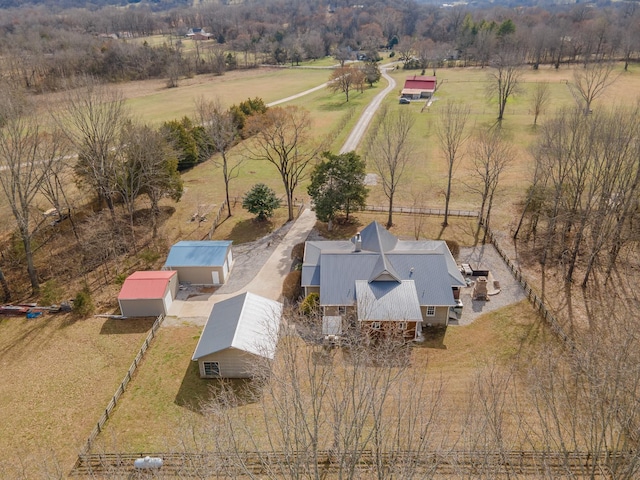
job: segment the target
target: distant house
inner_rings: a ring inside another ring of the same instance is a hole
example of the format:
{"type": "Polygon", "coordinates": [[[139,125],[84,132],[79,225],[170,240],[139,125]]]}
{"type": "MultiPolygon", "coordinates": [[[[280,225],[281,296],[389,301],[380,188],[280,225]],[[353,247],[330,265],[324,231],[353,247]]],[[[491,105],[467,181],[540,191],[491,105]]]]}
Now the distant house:
{"type": "Polygon", "coordinates": [[[307,241],[305,247],[301,283],[306,295],[315,292],[319,294],[319,302],[323,316],[323,331],[335,335],[341,332],[340,324],[355,323],[361,329],[371,333],[387,331],[393,331],[410,340],[419,336],[423,326],[447,326],[450,309],[457,306],[461,288],[466,284],[445,242],[428,240],[414,241],[399,240],[378,223],[374,221],[349,241],[307,241]]]}
{"type": "Polygon", "coordinates": [[[406,79],[404,86],[401,92],[401,98],[406,98],[411,100],[428,99],[432,97],[436,89],[437,84],[437,80],[435,76],[417,76],[415,75],[406,79]]]}
{"type": "Polygon", "coordinates": [[[189,283],[195,285],[220,285],[226,282],[232,267],[233,259],[231,247],[232,241],[180,241],[172,246],[163,269],[177,271],[179,283],[189,283]]]}
{"type": "Polygon", "coordinates": [[[177,273],[173,271],[138,271],[127,277],[122,286],[118,299],[122,316],[130,317],[140,317],[166,315],[177,293],[178,283],[177,273]]]}
{"type": "Polygon", "coordinates": [[[208,33],[202,28],[190,28],[186,34],[185,37],[189,38],[193,40],[208,40],[212,38],[213,34],[208,33]]]}
{"type": "Polygon", "coordinates": [[[215,304],[196,347],[192,360],[198,362],[201,378],[249,378],[255,375],[257,365],[263,360],[273,360],[276,349],[283,305],[278,302],[247,292],[215,304]]]}

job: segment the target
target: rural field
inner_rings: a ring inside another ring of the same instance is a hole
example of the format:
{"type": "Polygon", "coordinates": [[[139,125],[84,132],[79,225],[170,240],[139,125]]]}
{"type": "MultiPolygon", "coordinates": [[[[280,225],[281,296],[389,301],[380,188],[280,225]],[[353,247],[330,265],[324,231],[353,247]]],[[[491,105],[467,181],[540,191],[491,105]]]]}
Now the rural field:
{"type": "MultiPolygon", "coordinates": [[[[119,321],[97,317],[81,318],[70,316],[46,316],[36,319],[0,318],[0,360],[4,372],[0,385],[0,448],[3,452],[0,473],[4,478],[32,478],[58,472],[65,478],[88,435],[131,364],[151,326],[153,319],[119,321]]],[[[175,451],[205,446],[198,444],[210,421],[201,409],[210,397],[216,382],[200,380],[191,357],[202,328],[186,325],[162,328],[99,439],[95,451],[175,451]]],[[[443,379],[443,403],[453,410],[466,406],[470,387],[482,366],[493,365],[506,374],[515,372],[534,355],[540,343],[550,341],[545,328],[531,306],[525,301],[483,316],[467,327],[449,327],[438,345],[445,348],[430,348],[428,344],[411,349],[411,368],[419,369],[434,386],[443,379]]],[[[433,130],[440,109],[449,99],[470,106],[473,129],[486,129],[494,124],[498,106],[487,99],[488,68],[447,68],[436,71],[439,85],[434,104],[423,110],[423,104],[397,105],[403,79],[415,72],[391,71],[399,86],[384,102],[392,109],[409,109],[416,121],[410,135],[415,148],[409,174],[395,205],[443,208],[447,176],[445,163],[433,130]]],[[[328,80],[328,69],[259,69],[181,80],[179,88],[169,89],[159,80],[118,84],[134,117],[155,126],[165,121],[193,115],[197,98],[220,99],[226,106],[259,96],[267,103],[310,89],[328,80]]],[[[531,176],[531,158],[528,150],[536,135],[528,96],[537,82],[550,83],[551,102],[537,123],[542,123],[559,107],[575,103],[566,83],[572,79],[572,68],[551,69],[546,66],[537,71],[525,71],[521,92],[508,102],[502,126],[514,146],[514,157],[505,173],[493,215],[493,229],[508,237],[518,218],[520,205],[531,176]]],[[[179,239],[204,239],[224,198],[223,177],[212,159],[183,173],[184,195],[179,203],[170,205],[154,251],[158,254],[145,264],[149,268],[161,267],[167,247],[179,239]],[[190,221],[196,211],[208,218],[202,224],[190,221]]],[[[385,85],[377,84],[344,100],[344,95],[323,89],[291,102],[312,112],[314,140],[328,139],[330,151],[337,153],[365,106],[385,85]]],[[[247,243],[285,224],[286,212],[280,208],[273,219],[258,228],[236,200],[232,216],[217,228],[212,238],[247,243]]],[[[253,184],[263,182],[285,195],[276,169],[266,162],[245,161],[238,177],[231,182],[231,196],[240,198],[253,184]]],[[[637,101],[640,90],[640,66],[632,65],[627,73],[619,69],[620,77],[592,107],[637,101]]],[[[470,158],[465,155],[455,171],[451,209],[479,209],[479,199],[467,186],[473,183],[470,158]]],[[[455,240],[465,247],[474,244],[473,225],[454,219],[445,230],[435,216],[424,223],[423,237],[455,240]]],[[[115,281],[96,292],[97,313],[116,313],[119,284],[115,281]]],[[[412,239],[414,224],[410,216],[396,215],[393,234],[412,239]]],[[[262,413],[260,402],[240,406],[239,415],[256,420],[262,413]]],[[[371,186],[368,204],[385,205],[385,198],[380,185],[371,186]]],[[[42,97],[41,108],[57,108],[59,93],[42,97]]],[[[359,223],[365,225],[374,218],[384,222],[385,215],[358,214],[359,223]]],[[[307,203],[306,184],[300,185],[294,195],[307,203]]],[[[231,150],[233,159],[244,156],[242,144],[231,150]]],[[[516,398],[517,381],[510,385],[509,398],[516,398]]],[[[1,212],[6,223],[9,214],[5,205],[1,212]]],[[[357,225],[344,229],[346,235],[352,234],[357,225]]]]}

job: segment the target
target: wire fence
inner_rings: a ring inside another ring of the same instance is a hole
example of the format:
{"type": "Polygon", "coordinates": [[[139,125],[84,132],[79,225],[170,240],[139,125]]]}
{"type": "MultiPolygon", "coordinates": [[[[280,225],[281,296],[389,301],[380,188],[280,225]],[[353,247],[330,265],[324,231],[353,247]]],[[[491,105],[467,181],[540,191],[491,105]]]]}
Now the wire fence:
{"type": "Polygon", "coordinates": [[[161,314],[156,319],[150,331],[133,361],[124,378],[109,402],[103,413],[95,426],[91,432],[85,444],[81,450],[80,456],[87,455],[91,449],[94,441],[101,432],[109,418],[118,401],[125,391],[134,374],[143,358],[143,357],[161,324],[165,316],[161,314]]]}

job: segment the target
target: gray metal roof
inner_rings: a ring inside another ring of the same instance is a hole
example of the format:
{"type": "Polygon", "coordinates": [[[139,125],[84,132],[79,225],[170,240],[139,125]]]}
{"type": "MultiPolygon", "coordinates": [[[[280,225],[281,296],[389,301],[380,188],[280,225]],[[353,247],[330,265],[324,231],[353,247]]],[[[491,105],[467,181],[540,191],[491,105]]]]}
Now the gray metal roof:
{"type": "Polygon", "coordinates": [[[387,260],[385,253],[381,253],[368,279],[370,282],[375,281],[391,281],[400,282],[401,280],[399,276],[394,269],[387,260]]]}
{"type": "Polygon", "coordinates": [[[375,221],[371,223],[360,232],[362,244],[362,250],[374,252],[388,252],[394,249],[398,241],[397,237],[396,237],[387,230],[378,222],[375,221]]]}
{"type": "Polygon", "coordinates": [[[278,338],[278,333],[283,307],[281,303],[247,292],[215,304],[196,347],[192,359],[197,360],[203,357],[229,348],[233,348],[268,358],[273,358],[278,338]]]}
{"type": "Polygon", "coordinates": [[[451,286],[466,286],[464,279],[445,241],[435,240],[427,240],[411,241],[399,240],[399,241],[393,253],[413,253],[420,254],[428,252],[439,254],[443,256],[446,262],[447,268],[452,281],[451,286]]]}
{"type": "Polygon", "coordinates": [[[355,301],[355,281],[360,280],[414,280],[420,305],[455,306],[451,287],[466,285],[445,242],[431,240],[409,241],[399,240],[378,223],[374,222],[361,231],[362,250],[355,253],[352,241],[315,241],[306,243],[305,256],[302,271],[302,286],[320,285],[320,304],[325,306],[330,305],[353,305],[355,301]]]}
{"type": "Polygon", "coordinates": [[[400,283],[390,282],[369,282],[359,279],[355,284],[357,300],[358,319],[362,321],[421,321],[422,317],[414,281],[406,280],[400,283]]]}
{"type": "Polygon", "coordinates": [[[387,255],[388,259],[403,280],[414,280],[420,305],[445,306],[455,306],[455,299],[453,298],[452,285],[447,267],[446,262],[442,255],[434,254],[427,254],[417,255],[410,253],[392,253],[387,255]]]}

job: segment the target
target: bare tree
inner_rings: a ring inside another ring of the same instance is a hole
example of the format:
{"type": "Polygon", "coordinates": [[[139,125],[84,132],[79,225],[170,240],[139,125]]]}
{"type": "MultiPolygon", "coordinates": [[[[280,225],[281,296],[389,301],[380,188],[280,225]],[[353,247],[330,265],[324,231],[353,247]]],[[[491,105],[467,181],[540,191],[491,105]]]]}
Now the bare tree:
{"type": "Polygon", "coordinates": [[[134,201],[140,195],[145,193],[151,203],[150,208],[153,233],[153,238],[157,237],[157,225],[160,212],[159,203],[162,198],[168,197],[177,202],[181,197],[183,189],[181,178],[178,171],[178,160],[176,152],[161,133],[147,125],[130,124],[123,136],[121,178],[121,192],[130,214],[132,234],[134,233],[133,227],[134,201]]]}
{"type": "Polygon", "coordinates": [[[462,155],[460,151],[469,136],[466,127],[470,113],[470,109],[468,106],[448,101],[439,113],[438,119],[435,128],[440,147],[444,154],[448,166],[447,173],[447,186],[445,194],[445,213],[443,222],[443,226],[447,226],[448,222],[449,206],[451,195],[452,180],[455,167],[460,159],[462,155]]]}
{"type": "Polygon", "coordinates": [[[414,119],[408,110],[401,110],[390,113],[386,104],[380,111],[380,122],[371,133],[370,149],[368,154],[381,178],[384,193],[389,201],[388,217],[386,225],[389,229],[393,224],[393,208],[396,191],[404,179],[406,167],[411,163],[413,147],[409,135],[414,123],[414,119]]]}
{"type": "Polygon", "coordinates": [[[117,160],[116,149],[119,144],[119,137],[128,115],[122,94],[99,84],[93,78],[84,78],[77,86],[68,90],[63,110],[57,119],[58,123],[66,126],[65,131],[78,155],[78,161],[75,168],[77,175],[95,190],[100,204],[104,201],[115,219],[115,214],[112,196],[115,188],[115,167],[117,160]]]}
{"type": "Polygon", "coordinates": [[[584,69],[576,68],[573,75],[575,88],[581,98],[584,102],[582,106],[585,113],[590,113],[593,101],[600,97],[608,87],[616,81],[619,75],[614,75],[615,63],[611,61],[599,61],[585,64],[584,69]]]}
{"type": "Polygon", "coordinates": [[[331,74],[328,83],[328,88],[334,92],[341,92],[345,94],[347,103],[349,100],[349,92],[355,88],[361,88],[364,82],[364,74],[361,69],[351,65],[344,66],[334,69],[331,74]]]}
{"type": "Polygon", "coordinates": [[[298,325],[298,331],[307,331],[308,343],[294,334],[280,337],[277,357],[268,370],[263,364],[256,364],[257,382],[260,389],[259,397],[236,393],[230,388],[224,388],[205,409],[202,436],[194,435],[203,450],[225,452],[229,458],[227,466],[243,472],[246,452],[252,452],[265,467],[261,475],[270,479],[327,478],[328,470],[338,478],[416,478],[429,478],[439,466],[437,456],[430,464],[422,458],[440,447],[447,435],[446,418],[444,411],[442,380],[426,380],[422,368],[410,365],[411,348],[392,338],[380,339],[375,347],[369,346],[353,332],[348,335],[349,348],[327,348],[311,339],[317,332],[310,321],[288,316],[287,321],[298,325]],[[259,415],[249,422],[238,407],[243,397],[258,403],[259,415]]]}
{"type": "Polygon", "coordinates": [[[484,242],[486,238],[486,232],[490,222],[491,213],[494,197],[498,188],[500,177],[506,167],[507,168],[513,157],[513,153],[509,144],[504,138],[500,129],[494,128],[487,131],[481,131],[477,136],[471,149],[471,153],[473,158],[474,172],[478,182],[478,187],[471,187],[481,196],[480,221],[484,218],[485,231],[484,242]]]}
{"type": "Polygon", "coordinates": [[[519,51],[516,49],[503,48],[495,55],[490,63],[492,69],[489,73],[489,83],[488,90],[489,94],[497,98],[499,107],[498,122],[502,122],[504,115],[506,106],[508,99],[517,93],[521,78],[523,73],[521,68],[522,62],[522,57],[519,51]]]}
{"type": "Polygon", "coordinates": [[[546,82],[539,82],[535,84],[532,94],[530,98],[531,104],[531,108],[533,112],[534,116],[534,126],[536,126],[539,115],[543,113],[550,99],[550,95],[549,84],[546,82]]]}
{"type": "Polygon", "coordinates": [[[5,99],[5,107],[14,108],[9,114],[5,114],[4,124],[0,129],[0,168],[3,172],[0,176],[0,184],[13,215],[16,221],[24,249],[27,270],[33,293],[39,292],[39,281],[34,262],[32,244],[33,230],[30,213],[41,187],[47,176],[53,162],[61,161],[61,137],[58,132],[46,133],[41,126],[36,123],[35,117],[12,107],[10,99],[5,99]]]}
{"type": "Polygon", "coordinates": [[[253,160],[265,160],[274,165],[280,174],[287,198],[288,214],[288,221],[294,220],[293,202],[295,190],[305,175],[307,168],[323,149],[323,145],[312,144],[311,120],[308,111],[302,108],[293,106],[269,108],[264,114],[250,116],[245,127],[252,136],[246,148],[246,157],[253,160]]]}
{"type": "Polygon", "coordinates": [[[223,109],[219,100],[213,101],[207,101],[202,98],[196,103],[196,109],[199,120],[205,131],[209,141],[214,151],[221,156],[218,158],[214,157],[214,164],[222,169],[224,182],[228,216],[232,215],[229,193],[229,185],[232,179],[238,176],[240,167],[243,161],[243,157],[239,156],[229,158],[229,150],[236,144],[239,134],[239,130],[230,112],[223,109]]]}

